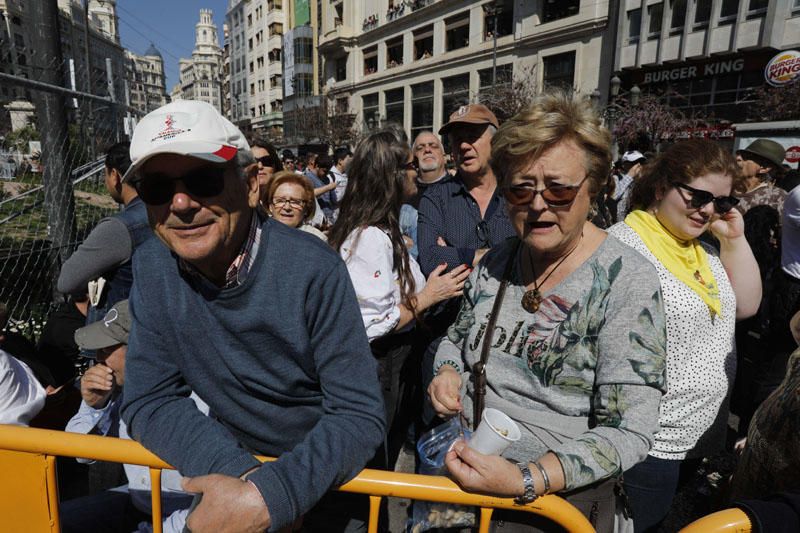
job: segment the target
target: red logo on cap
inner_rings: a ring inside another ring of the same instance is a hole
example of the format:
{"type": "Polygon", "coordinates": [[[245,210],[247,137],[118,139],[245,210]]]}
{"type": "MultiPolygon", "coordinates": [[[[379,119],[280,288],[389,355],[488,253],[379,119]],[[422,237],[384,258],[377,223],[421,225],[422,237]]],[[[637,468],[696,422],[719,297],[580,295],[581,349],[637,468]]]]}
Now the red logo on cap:
{"type": "Polygon", "coordinates": [[[165,127],[152,138],[151,142],[159,140],[170,140],[178,135],[191,130],[185,130],[178,128],[174,128],[175,120],[172,114],[167,114],[164,120],[165,127]]]}

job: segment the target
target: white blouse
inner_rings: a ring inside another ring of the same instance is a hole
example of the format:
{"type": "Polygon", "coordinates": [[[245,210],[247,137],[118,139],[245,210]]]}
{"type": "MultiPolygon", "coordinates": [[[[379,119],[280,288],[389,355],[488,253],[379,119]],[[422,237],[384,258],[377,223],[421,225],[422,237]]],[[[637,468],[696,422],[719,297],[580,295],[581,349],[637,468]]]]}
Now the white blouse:
{"type": "Polygon", "coordinates": [[[32,418],[36,416],[44,406],[47,393],[37,380],[29,367],[6,352],[0,350],[0,424],[27,426],[32,418]]]}
{"type": "Polygon", "coordinates": [[[726,272],[714,249],[704,243],[711,269],[718,286],[723,313],[712,321],[708,308],[699,295],[678,279],[653,255],[635,231],[624,223],[618,223],[607,230],[610,234],[637,250],[655,266],[661,283],[666,316],[667,342],[667,392],[662,399],[659,418],[661,428],[657,434],[650,455],[658,458],[678,460],[688,457],[700,457],[715,452],[724,444],[728,413],[729,394],[734,381],[736,365],[735,333],[736,298],[726,272]]]}
{"type": "MultiPolygon", "coordinates": [[[[360,230],[354,230],[343,243],[340,249],[340,254],[347,266],[357,297],[363,321],[369,340],[372,341],[393,331],[399,321],[401,297],[398,272],[393,268],[393,254],[392,245],[389,235],[378,227],[370,226],[360,230]]],[[[414,278],[417,293],[424,288],[426,281],[417,262],[413,258],[409,257],[411,271],[414,278]]],[[[414,325],[410,324],[404,331],[414,325]]]]}

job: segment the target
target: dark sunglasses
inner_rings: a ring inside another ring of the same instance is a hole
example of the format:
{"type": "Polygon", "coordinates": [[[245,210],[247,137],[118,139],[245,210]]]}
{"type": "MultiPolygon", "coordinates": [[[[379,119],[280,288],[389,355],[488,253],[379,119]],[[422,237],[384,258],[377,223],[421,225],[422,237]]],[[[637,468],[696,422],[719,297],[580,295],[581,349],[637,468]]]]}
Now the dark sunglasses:
{"type": "Polygon", "coordinates": [[[172,177],[158,173],[145,175],[134,183],[139,196],[146,205],[162,205],[171,201],[175,193],[177,181],[182,181],[188,194],[198,198],[207,198],[219,195],[224,190],[225,174],[227,167],[204,167],[178,177],[172,177]]]}
{"type": "Polygon", "coordinates": [[[401,167],[405,170],[413,170],[417,172],[419,171],[419,167],[418,160],[419,159],[415,158],[411,161],[406,163],[401,167]]]}
{"type": "Polygon", "coordinates": [[[275,169],[274,163],[274,159],[269,155],[267,155],[259,158],[255,158],[256,162],[260,163],[263,167],[269,167],[275,169]]]}
{"type": "Polygon", "coordinates": [[[739,203],[739,199],[732,196],[715,196],[710,192],[703,190],[694,188],[682,183],[676,182],[671,182],[672,186],[688,191],[692,194],[688,201],[690,206],[694,209],[698,209],[702,208],[712,201],[715,209],[718,214],[724,214],[728,212],[739,203]]]}
{"type": "Polygon", "coordinates": [[[530,205],[534,200],[537,194],[541,194],[543,201],[550,207],[567,207],[573,203],[581,186],[588,177],[587,175],[579,183],[572,185],[565,185],[554,183],[541,190],[521,185],[513,186],[504,189],[504,195],[508,203],[514,206],[530,205]]]}

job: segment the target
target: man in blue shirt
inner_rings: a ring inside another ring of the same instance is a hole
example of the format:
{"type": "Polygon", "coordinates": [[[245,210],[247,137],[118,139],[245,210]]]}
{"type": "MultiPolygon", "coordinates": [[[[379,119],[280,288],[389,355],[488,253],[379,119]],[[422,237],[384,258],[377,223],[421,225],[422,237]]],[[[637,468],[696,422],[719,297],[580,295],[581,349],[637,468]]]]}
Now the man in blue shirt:
{"type": "MultiPolygon", "coordinates": [[[[309,512],[330,488],[352,479],[374,454],[385,435],[385,414],[377,372],[347,268],[337,253],[317,238],[265,217],[257,209],[259,198],[257,177],[248,171],[254,160],[240,131],[210,104],[182,99],[151,112],[138,123],[131,144],[131,168],[124,178],[135,184],[157,237],[139,249],[133,261],[136,281],[129,301],[133,320],[126,369],[127,376],[122,415],[133,437],[191,479],[184,481],[183,489],[203,495],[186,522],[192,532],[281,530],[305,514],[305,527],[320,513],[309,512]],[[210,416],[203,416],[188,396],[193,391],[210,406],[210,416]],[[277,461],[261,464],[254,453],[278,457],[277,461]]],[[[318,530],[334,531],[339,527],[330,521],[318,530]]]]}
{"type": "Polygon", "coordinates": [[[515,234],[505,210],[505,202],[497,187],[496,179],[489,163],[491,152],[491,140],[498,126],[497,118],[487,107],[481,104],[462,106],[451,115],[449,122],[439,130],[439,134],[448,136],[451,152],[457,167],[457,173],[426,192],[420,200],[418,230],[420,267],[427,276],[441,263],[447,263],[450,268],[460,264],[475,266],[490,248],[515,234]]]}

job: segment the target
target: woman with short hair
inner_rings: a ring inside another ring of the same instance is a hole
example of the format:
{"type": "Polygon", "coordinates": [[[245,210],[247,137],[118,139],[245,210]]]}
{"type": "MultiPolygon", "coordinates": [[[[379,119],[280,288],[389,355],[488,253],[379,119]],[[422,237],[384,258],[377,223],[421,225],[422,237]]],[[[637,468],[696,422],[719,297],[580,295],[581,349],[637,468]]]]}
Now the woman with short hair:
{"type": "Polygon", "coordinates": [[[316,212],[314,190],[307,178],[292,171],[280,171],[273,176],[269,184],[266,199],[266,207],[270,215],[278,221],[292,227],[312,234],[327,242],[326,235],[314,227],[310,223],[316,212]]]}
{"type": "MultiPolygon", "coordinates": [[[[524,503],[546,493],[562,493],[589,518],[598,531],[612,531],[616,508],[613,479],[646,457],[657,429],[658,406],[664,387],[664,318],[658,279],[651,264],[587,220],[593,198],[608,179],[610,136],[589,102],[575,95],[558,92],[540,95],[529,108],[502,124],[492,141],[492,166],[507,202],[516,236],[489,251],[465,285],[463,307],[436,354],[435,377],[429,388],[432,405],[441,417],[464,416],[475,425],[475,401],[503,411],[518,424],[523,436],[499,457],[482,455],[458,441],[445,459],[453,478],[466,490],[519,498],[524,503]]],[[[534,531],[530,517],[495,512],[508,531],[534,531]]]]}
{"type": "Polygon", "coordinates": [[[621,222],[609,229],[609,233],[634,249],[655,266],[661,283],[666,316],[668,389],[661,403],[659,419],[661,429],[646,460],[625,473],[625,487],[633,508],[634,524],[636,532],[655,531],[668,512],[677,489],[681,469],[690,471],[700,459],[721,449],[725,442],[729,397],[735,375],[736,359],[734,336],[736,320],[755,315],[761,300],[761,284],[758,266],[745,237],[743,217],[735,207],[739,200],[731,195],[739,173],[733,155],[711,140],[696,139],[675,143],[646,167],[631,193],[632,212],[621,222]],[[697,239],[708,230],[720,241],[719,251],[697,239]]]}

